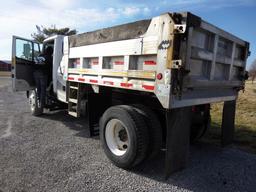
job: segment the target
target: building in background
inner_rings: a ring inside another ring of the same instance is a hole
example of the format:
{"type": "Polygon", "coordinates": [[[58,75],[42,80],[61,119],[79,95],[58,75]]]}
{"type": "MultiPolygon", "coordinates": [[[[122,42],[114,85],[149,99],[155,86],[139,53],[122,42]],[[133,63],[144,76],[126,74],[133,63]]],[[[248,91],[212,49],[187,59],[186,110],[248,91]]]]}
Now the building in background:
{"type": "Polygon", "coordinates": [[[4,60],[0,60],[0,71],[11,71],[11,61],[4,60]]]}

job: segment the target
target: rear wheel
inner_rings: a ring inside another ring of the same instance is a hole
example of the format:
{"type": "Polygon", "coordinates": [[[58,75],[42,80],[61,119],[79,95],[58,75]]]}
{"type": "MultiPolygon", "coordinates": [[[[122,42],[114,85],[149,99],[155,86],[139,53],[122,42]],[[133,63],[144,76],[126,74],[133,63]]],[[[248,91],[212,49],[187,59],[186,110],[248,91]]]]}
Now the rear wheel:
{"type": "Polygon", "coordinates": [[[162,128],[158,118],[154,111],[153,111],[149,108],[143,105],[139,104],[135,104],[134,107],[144,118],[147,125],[148,130],[149,134],[149,138],[150,144],[148,148],[148,152],[147,156],[150,158],[152,158],[156,156],[159,152],[162,145],[162,128]]]}
{"type": "Polygon", "coordinates": [[[194,143],[203,137],[208,129],[209,129],[211,122],[210,113],[210,109],[208,105],[201,105],[203,106],[199,106],[195,107],[192,116],[192,120],[190,134],[190,139],[191,143],[194,143]]]}
{"type": "Polygon", "coordinates": [[[36,90],[32,90],[31,92],[30,90],[29,97],[29,102],[31,113],[34,116],[38,116],[42,114],[43,113],[43,109],[39,107],[39,102],[38,102],[36,90]]]}
{"type": "Polygon", "coordinates": [[[120,105],[112,107],[105,111],[100,121],[100,136],[102,145],[105,153],[108,158],[117,166],[123,168],[130,168],[140,163],[145,158],[147,150],[148,142],[148,136],[147,129],[146,125],[142,116],[131,107],[129,106],[120,105]]]}

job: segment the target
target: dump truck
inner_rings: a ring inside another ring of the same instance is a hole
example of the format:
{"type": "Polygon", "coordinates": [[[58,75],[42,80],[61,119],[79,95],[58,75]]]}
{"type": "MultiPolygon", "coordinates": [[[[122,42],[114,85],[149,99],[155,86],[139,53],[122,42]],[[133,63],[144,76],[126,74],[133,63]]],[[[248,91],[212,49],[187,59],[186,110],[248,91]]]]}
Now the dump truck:
{"type": "Polygon", "coordinates": [[[249,43],[205,21],[192,13],[185,13],[166,13],[149,19],[70,36],[55,35],[46,39],[42,45],[36,42],[19,37],[13,35],[12,64],[13,91],[26,91],[30,106],[33,115],[41,115],[43,111],[38,104],[38,98],[33,73],[35,69],[37,57],[49,46],[53,48],[53,58],[52,71],[48,84],[45,107],[53,110],[66,107],[68,114],[78,118],[88,118],[87,126],[91,136],[99,135],[102,146],[106,155],[116,166],[127,169],[134,167],[144,161],[155,157],[161,149],[165,154],[166,176],[185,167],[188,161],[190,142],[199,139],[210,125],[210,103],[224,102],[221,139],[223,146],[232,142],[234,131],[235,106],[239,91],[244,89],[246,61],[249,54],[249,43]]]}

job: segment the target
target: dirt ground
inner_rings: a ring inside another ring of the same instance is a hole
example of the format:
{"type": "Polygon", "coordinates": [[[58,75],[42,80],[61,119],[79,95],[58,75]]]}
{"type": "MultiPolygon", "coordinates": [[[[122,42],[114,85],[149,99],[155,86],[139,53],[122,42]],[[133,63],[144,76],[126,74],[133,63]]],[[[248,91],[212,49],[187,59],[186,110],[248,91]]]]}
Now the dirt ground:
{"type": "Polygon", "coordinates": [[[155,159],[144,163],[135,169],[131,170],[124,170],[113,166],[105,156],[101,147],[98,137],[89,138],[89,133],[85,126],[87,122],[82,119],[76,119],[67,115],[66,111],[60,111],[48,113],[40,117],[31,117],[25,93],[13,93],[11,89],[11,83],[9,78],[0,78],[0,192],[17,191],[62,191],[157,191],[249,191],[253,192],[256,188],[256,155],[242,151],[234,147],[221,148],[214,144],[202,142],[195,145],[191,146],[190,159],[188,167],[182,171],[174,174],[167,180],[164,179],[164,156],[163,152],[155,159]]]}

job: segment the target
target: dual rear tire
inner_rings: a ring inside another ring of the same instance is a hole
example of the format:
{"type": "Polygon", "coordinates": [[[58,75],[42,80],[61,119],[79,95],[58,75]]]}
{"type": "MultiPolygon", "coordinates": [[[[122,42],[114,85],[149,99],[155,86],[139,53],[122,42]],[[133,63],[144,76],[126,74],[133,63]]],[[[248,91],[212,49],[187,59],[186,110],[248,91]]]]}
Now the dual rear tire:
{"type": "Polygon", "coordinates": [[[190,133],[190,139],[191,143],[195,143],[201,139],[205,134],[208,129],[210,128],[211,124],[210,107],[209,105],[200,105],[202,106],[198,106],[194,109],[196,109],[192,114],[192,119],[190,133]]]}
{"type": "Polygon", "coordinates": [[[135,166],[142,162],[146,157],[151,157],[157,154],[160,149],[161,145],[162,131],[160,124],[155,114],[149,109],[145,107],[137,106],[132,106],[120,105],[111,107],[105,111],[100,121],[100,137],[103,149],[107,157],[117,166],[123,168],[130,168],[135,166]],[[157,126],[152,126],[151,119],[155,119],[154,120],[157,126]],[[160,132],[155,135],[156,132],[160,132]]]}

